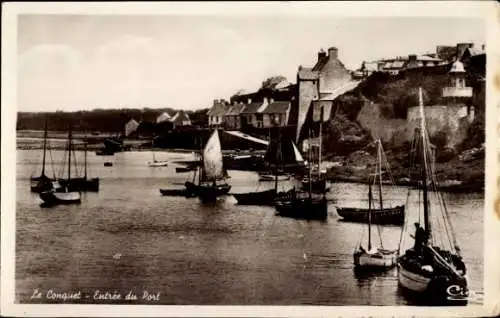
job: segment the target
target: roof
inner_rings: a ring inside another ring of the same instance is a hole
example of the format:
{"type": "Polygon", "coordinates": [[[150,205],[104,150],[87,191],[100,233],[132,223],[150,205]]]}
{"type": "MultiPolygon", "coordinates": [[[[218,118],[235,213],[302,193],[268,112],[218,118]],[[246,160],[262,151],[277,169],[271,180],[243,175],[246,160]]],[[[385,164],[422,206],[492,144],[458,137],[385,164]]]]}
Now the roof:
{"type": "Polygon", "coordinates": [[[170,120],[171,118],[171,116],[166,112],[164,112],[158,116],[156,120],[156,123],[159,123],[170,120]]]}
{"type": "Polygon", "coordinates": [[[183,111],[181,111],[183,110],[179,111],[173,116],[172,121],[190,121],[189,115],[183,111]]]}
{"type": "Polygon", "coordinates": [[[471,55],[472,56],[484,54],[486,53],[484,49],[483,48],[473,47],[472,48],[468,48],[469,51],[471,55]]]}
{"type": "Polygon", "coordinates": [[[230,106],[222,102],[216,102],[208,112],[207,114],[210,116],[219,116],[224,115],[227,111],[229,107],[230,106]]]}
{"type": "Polygon", "coordinates": [[[231,115],[238,115],[244,110],[245,106],[246,105],[242,103],[238,103],[231,106],[225,114],[226,116],[231,115]]]}
{"type": "Polygon", "coordinates": [[[258,110],[262,105],[264,103],[260,102],[253,102],[248,104],[242,104],[245,105],[245,106],[241,114],[250,114],[257,113],[258,110]]]}
{"type": "Polygon", "coordinates": [[[331,116],[331,112],[333,103],[333,100],[314,100],[311,105],[312,109],[312,122],[316,122],[320,121],[321,115],[321,108],[323,108],[323,122],[328,120],[331,116]]]}
{"type": "Polygon", "coordinates": [[[329,57],[325,55],[326,56],[322,56],[314,66],[312,69],[312,71],[321,71],[324,66],[328,61],[329,57]]]}
{"type": "Polygon", "coordinates": [[[436,50],[436,54],[438,58],[445,60],[450,60],[454,57],[455,57],[457,53],[457,49],[456,46],[437,46],[436,50]]]}
{"type": "Polygon", "coordinates": [[[329,93],[329,94],[322,97],[321,96],[321,100],[326,101],[332,101],[334,100],[341,95],[356,88],[361,82],[364,82],[361,80],[351,80],[340,86],[333,91],[329,93]]]}
{"type": "Polygon", "coordinates": [[[286,80],[284,80],[280,82],[274,86],[274,89],[279,90],[279,89],[283,89],[288,87],[292,84],[286,80]]]}
{"type": "Polygon", "coordinates": [[[298,73],[298,78],[304,80],[313,80],[317,79],[319,75],[318,72],[314,71],[310,68],[308,68],[300,67],[298,73]]]}
{"type": "Polygon", "coordinates": [[[271,103],[261,112],[264,113],[285,113],[289,110],[290,106],[290,102],[288,101],[275,101],[271,103]]]}
{"type": "Polygon", "coordinates": [[[457,60],[453,63],[451,68],[449,72],[452,73],[465,73],[465,71],[463,63],[457,60]]]}
{"type": "Polygon", "coordinates": [[[261,139],[259,139],[254,137],[243,133],[239,131],[224,131],[224,132],[237,137],[241,138],[257,143],[268,146],[269,142],[261,139]]]}

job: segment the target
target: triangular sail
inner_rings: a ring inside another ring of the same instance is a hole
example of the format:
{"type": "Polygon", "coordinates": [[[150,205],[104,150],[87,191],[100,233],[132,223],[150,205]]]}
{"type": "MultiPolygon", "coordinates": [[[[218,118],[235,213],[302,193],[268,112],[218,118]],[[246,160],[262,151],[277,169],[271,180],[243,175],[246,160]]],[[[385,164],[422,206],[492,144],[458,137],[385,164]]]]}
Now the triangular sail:
{"type": "Polygon", "coordinates": [[[295,159],[297,163],[301,163],[305,161],[304,160],[300,152],[297,148],[294,142],[292,141],[291,141],[294,153],[295,159]]]}
{"type": "Polygon", "coordinates": [[[223,159],[220,141],[217,129],[216,129],[209,139],[204,149],[203,154],[203,178],[206,180],[214,180],[225,177],[224,169],[223,164],[223,159]]]}

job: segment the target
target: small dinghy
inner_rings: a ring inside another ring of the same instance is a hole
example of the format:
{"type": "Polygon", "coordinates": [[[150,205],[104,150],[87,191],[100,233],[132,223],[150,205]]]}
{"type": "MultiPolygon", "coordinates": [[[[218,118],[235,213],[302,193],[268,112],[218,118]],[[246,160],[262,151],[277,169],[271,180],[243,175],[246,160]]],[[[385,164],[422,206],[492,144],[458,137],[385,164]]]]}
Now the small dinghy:
{"type": "Polygon", "coordinates": [[[191,192],[186,189],[159,189],[160,193],[164,196],[176,196],[181,197],[179,196],[186,197],[191,197],[195,196],[194,193],[191,192]]]}
{"type": "Polygon", "coordinates": [[[113,166],[113,163],[111,162],[105,162],[104,165],[105,167],[109,167],[113,166]]]}

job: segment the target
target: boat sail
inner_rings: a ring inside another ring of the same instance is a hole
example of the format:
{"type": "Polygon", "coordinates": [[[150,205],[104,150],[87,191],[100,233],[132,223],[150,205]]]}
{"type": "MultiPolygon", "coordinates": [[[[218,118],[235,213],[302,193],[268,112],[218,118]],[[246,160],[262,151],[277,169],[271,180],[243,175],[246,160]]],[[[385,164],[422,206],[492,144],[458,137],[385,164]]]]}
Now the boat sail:
{"type": "MultiPolygon", "coordinates": [[[[315,220],[326,221],[328,213],[327,208],[328,206],[326,197],[324,191],[319,198],[317,193],[312,192],[311,164],[309,165],[309,187],[307,191],[293,189],[276,199],[275,204],[276,214],[279,216],[294,218],[298,219],[315,220]]],[[[309,136],[311,135],[311,131],[309,129],[309,136]]]]}
{"type": "Polygon", "coordinates": [[[367,249],[363,248],[361,240],[356,247],[354,254],[354,263],[356,269],[388,269],[394,267],[396,263],[397,251],[384,249],[380,230],[377,225],[380,242],[380,247],[376,247],[372,246],[372,224],[371,220],[372,212],[372,186],[370,182],[369,186],[368,197],[369,202],[368,221],[368,238],[367,249]]]}
{"type": "MultiPolygon", "coordinates": [[[[46,205],[68,204],[81,203],[81,195],[79,191],[71,190],[68,183],[62,185],[57,181],[53,181],[51,190],[44,191],[40,193],[40,197],[46,205]]],[[[72,139],[71,126],[68,132],[68,141],[67,145],[68,155],[68,161],[67,180],[71,180],[71,165],[72,143],[72,139]]]]}
{"type": "Polygon", "coordinates": [[[48,139],[48,131],[47,122],[48,124],[47,118],[45,118],[44,137],[43,144],[42,167],[40,176],[30,178],[31,183],[30,187],[32,192],[39,193],[48,190],[52,189],[52,183],[55,179],[55,175],[53,178],[48,177],[45,172],[46,170],[46,158],[48,139]]]}
{"type": "Polygon", "coordinates": [[[228,176],[227,171],[224,167],[221,147],[218,130],[214,130],[207,143],[206,144],[201,156],[202,165],[199,169],[199,173],[198,184],[189,181],[185,182],[186,190],[196,195],[204,202],[211,202],[216,200],[219,196],[227,194],[231,188],[231,186],[227,184],[226,179],[228,176]],[[217,181],[222,181],[222,183],[217,184],[217,181]]]}
{"type": "MultiPolygon", "coordinates": [[[[341,216],[343,221],[364,223],[368,223],[370,217],[371,224],[379,224],[404,225],[405,204],[389,207],[384,207],[383,193],[382,189],[383,161],[385,162],[386,173],[390,171],[388,162],[385,157],[381,141],[379,139],[375,141],[377,152],[377,159],[376,163],[375,176],[379,176],[377,184],[378,184],[379,200],[379,209],[373,210],[364,208],[342,207],[336,207],[337,213],[341,216]]],[[[395,184],[394,183],[391,179],[391,184],[395,184]]]]}
{"type": "Polygon", "coordinates": [[[419,88],[420,112],[420,127],[416,129],[412,152],[415,172],[410,170],[410,179],[414,174],[419,176],[418,206],[410,206],[405,221],[405,226],[400,239],[398,265],[398,277],[399,285],[403,287],[405,291],[410,291],[428,304],[445,305],[463,305],[467,303],[466,298],[468,291],[466,275],[466,266],[462,259],[445,203],[439,192],[434,172],[432,155],[429,138],[426,130],[424,109],[422,99],[422,90],[419,88]],[[413,236],[409,235],[410,216],[414,218],[416,228],[413,236]],[[411,241],[408,236],[414,237],[414,246],[408,246],[411,241]],[[423,227],[419,224],[423,218],[423,227]],[[431,198],[435,199],[434,205],[431,198]]]}

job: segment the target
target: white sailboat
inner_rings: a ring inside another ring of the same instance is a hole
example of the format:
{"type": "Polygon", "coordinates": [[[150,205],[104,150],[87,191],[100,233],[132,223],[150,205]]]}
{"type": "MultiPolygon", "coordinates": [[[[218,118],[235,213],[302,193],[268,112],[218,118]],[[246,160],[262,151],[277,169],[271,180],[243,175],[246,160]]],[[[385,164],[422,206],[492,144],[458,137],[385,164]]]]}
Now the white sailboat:
{"type": "MultiPolygon", "coordinates": [[[[54,181],[52,184],[52,189],[46,191],[40,192],[40,197],[46,205],[68,204],[81,203],[81,195],[79,191],[71,191],[69,182],[61,186],[58,181],[54,181]]],[[[67,180],[71,180],[71,165],[72,143],[72,137],[71,126],[68,133],[68,144],[67,148],[68,152],[68,167],[67,174],[68,172],[67,180]]]]}
{"type": "MultiPolygon", "coordinates": [[[[168,166],[168,161],[166,160],[157,160],[155,155],[155,151],[156,150],[152,149],[152,152],[153,160],[148,162],[148,166],[151,167],[159,167],[168,166]]],[[[154,139],[153,137],[152,144],[152,145],[154,149],[154,139]]]]}
{"type": "Polygon", "coordinates": [[[219,136],[217,130],[215,130],[206,144],[201,157],[202,165],[199,170],[198,184],[188,181],[185,184],[187,190],[196,195],[203,201],[214,201],[219,196],[227,194],[232,187],[225,181],[228,177],[227,172],[223,164],[223,158],[219,136]]]}
{"type": "Polygon", "coordinates": [[[380,246],[375,248],[372,244],[372,221],[371,223],[372,215],[372,185],[369,183],[369,194],[368,229],[368,238],[367,249],[363,248],[361,241],[358,244],[354,253],[354,261],[356,269],[388,269],[394,267],[396,263],[397,251],[384,249],[382,239],[379,228],[377,226],[380,242],[380,246]]]}
{"type": "Polygon", "coordinates": [[[405,219],[405,224],[400,241],[398,264],[398,282],[405,290],[417,295],[418,298],[434,304],[445,305],[465,305],[468,292],[465,264],[462,259],[445,203],[439,191],[434,172],[433,161],[429,138],[426,130],[424,110],[422,100],[422,92],[420,88],[419,92],[420,106],[420,127],[416,129],[413,153],[415,157],[411,162],[416,163],[416,171],[419,181],[419,186],[418,207],[407,204],[408,212],[405,219]],[[412,227],[410,222],[415,222],[414,236],[409,233],[412,227]],[[423,223],[423,228],[420,224],[421,219],[423,223]],[[462,296],[461,301],[456,299],[462,296]],[[412,216],[414,221],[409,221],[412,216]],[[407,245],[413,242],[413,246],[407,245]]]}

